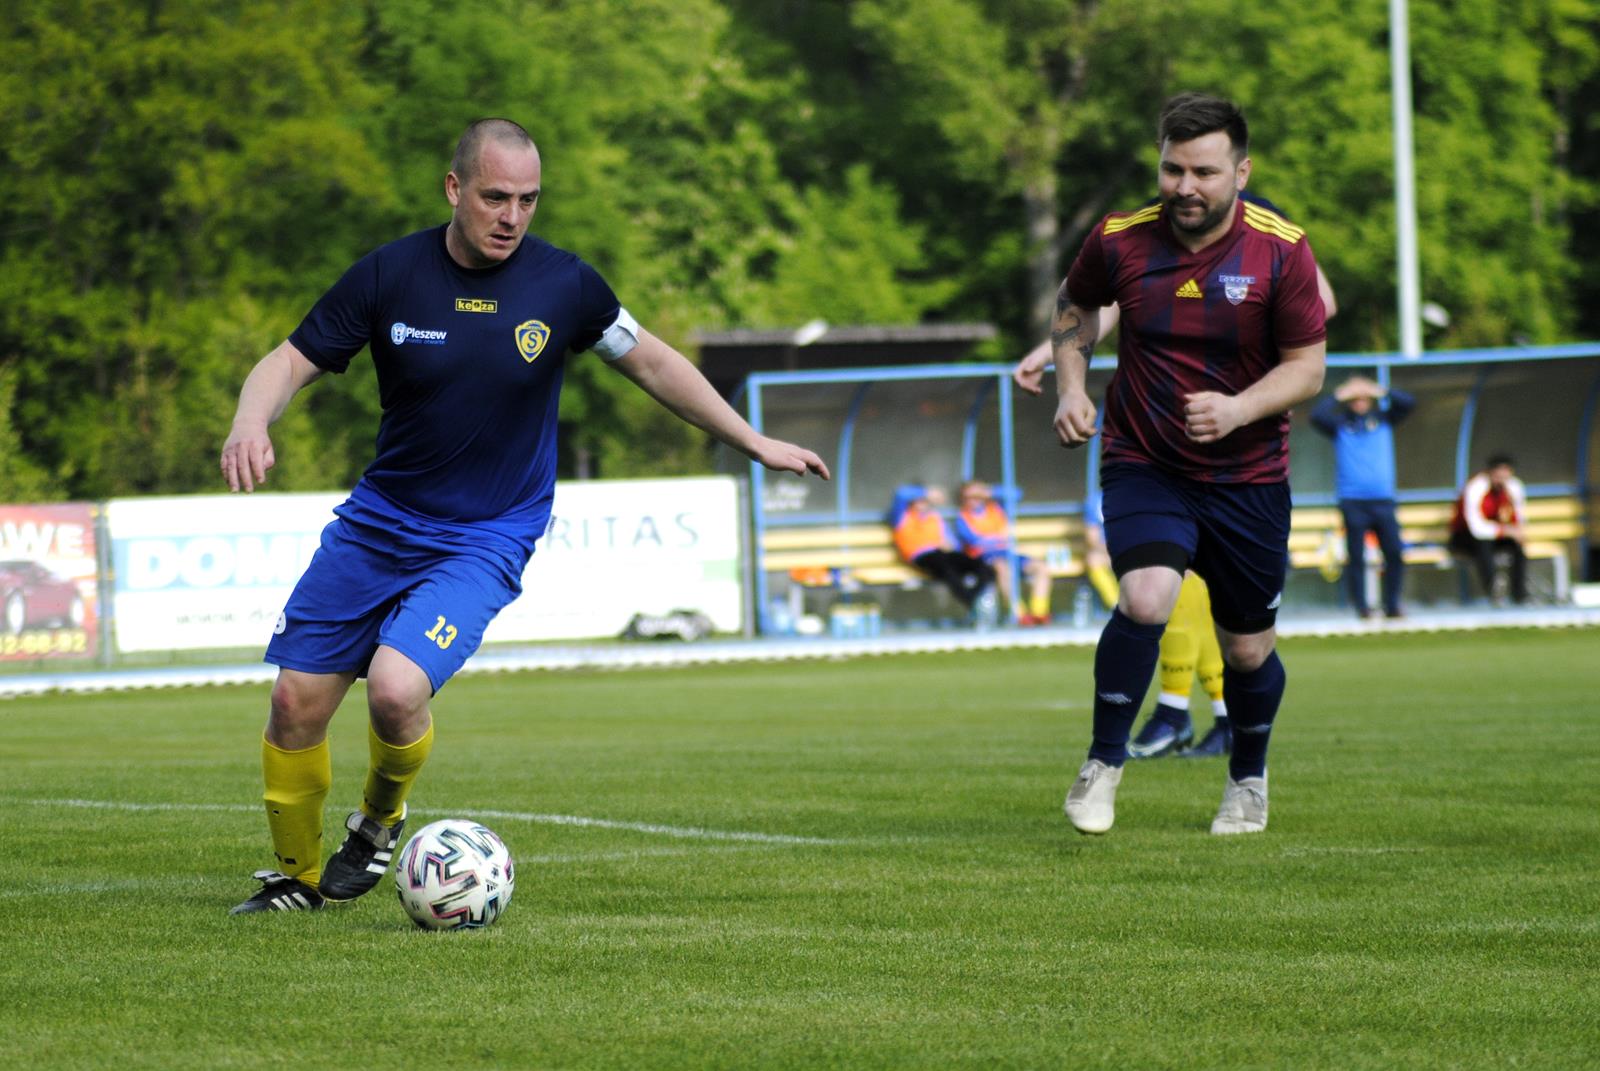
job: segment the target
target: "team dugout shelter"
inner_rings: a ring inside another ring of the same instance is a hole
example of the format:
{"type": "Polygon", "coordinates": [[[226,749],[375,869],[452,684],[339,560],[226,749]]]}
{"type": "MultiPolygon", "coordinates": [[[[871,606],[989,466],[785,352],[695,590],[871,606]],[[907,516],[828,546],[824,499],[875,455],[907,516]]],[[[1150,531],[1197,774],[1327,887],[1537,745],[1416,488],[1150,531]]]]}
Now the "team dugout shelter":
{"type": "MultiPolygon", "coordinates": [[[[1042,397],[1029,396],[1010,381],[1012,363],[975,363],[970,352],[996,335],[989,325],[821,329],[800,332],[724,332],[700,337],[702,368],[759,431],[818,449],[833,471],[832,483],[766,471],[725,450],[719,467],[749,477],[751,585],[756,618],[765,632],[784,631],[797,612],[825,614],[840,601],[873,601],[887,618],[924,616],[930,586],[896,558],[885,518],[896,488],[907,483],[936,484],[951,493],[966,479],[990,483],[1012,517],[1017,552],[1044,561],[1054,576],[1058,614],[1064,605],[1062,584],[1075,585],[1083,572],[1083,503],[1096,484],[1098,451],[1062,449],[1053,430],[1055,383],[1047,373],[1042,397]]],[[[1407,600],[1415,606],[1470,598],[1468,571],[1446,550],[1450,514],[1460,488],[1491,454],[1510,453],[1529,496],[1528,551],[1535,598],[1556,603],[1570,600],[1575,582],[1600,580],[1600,343],[1437,351],[1411,360],[1398,353],[1330,353],[1325,392],[1357,373],[1415,395],[1417,408],[1396,430],[1397,496],[1408,565],[1407,600]]],[[[1334,609],[1343,602],[1344,537],[1335,499],[1332,443],[1311,427],[1309,401],[1294,412],[1290,451],[1294,510],[1285,607],[1334,609]]],[[[1100,355],[1092,361],[1087,386],[1098,404],[1115,369],[1115,356],[1100,355]]],[[[1369,547],[1368,578],[1377,583],[1378,555],[1369,547]]]]}

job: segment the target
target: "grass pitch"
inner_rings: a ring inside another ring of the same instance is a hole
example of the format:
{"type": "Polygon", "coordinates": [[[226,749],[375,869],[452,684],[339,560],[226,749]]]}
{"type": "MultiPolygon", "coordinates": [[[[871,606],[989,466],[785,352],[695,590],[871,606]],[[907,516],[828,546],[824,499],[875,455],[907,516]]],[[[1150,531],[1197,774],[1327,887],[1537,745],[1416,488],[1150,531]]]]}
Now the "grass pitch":
{"type": "MultiPolygon", "coordinates": [[[[1600,1056],[1600,639],[1593,630],[1299,640],[1283,644],[1291,687],[1272,745],[1272,826],[1259,837],[1209,837],[1225,770],[1218,760],[1131,763],[1108,837],[1078,837],[1059,810],[1089,737],[1090,650],[1076,649],[628,672],[460,677],[435,702],[439,742],[413,800],[413,829],[438,816],[479,816],[506,839],[520,865],[508,913],[487,932],[431,935],[411,928],[387,883],[357,904],[316,914],[228,917],[270,855],[259,805],[258,742],[266,689],[213,689],[20,699],[0,705],[1,1012],[6,1063],[34,1068],[617,1067],[1595,1068],[1600,1056]]],[[[366,750],[359,689],[334,723],[335,785],[325,825],[331,839],[358,794],[366,750]]]]}

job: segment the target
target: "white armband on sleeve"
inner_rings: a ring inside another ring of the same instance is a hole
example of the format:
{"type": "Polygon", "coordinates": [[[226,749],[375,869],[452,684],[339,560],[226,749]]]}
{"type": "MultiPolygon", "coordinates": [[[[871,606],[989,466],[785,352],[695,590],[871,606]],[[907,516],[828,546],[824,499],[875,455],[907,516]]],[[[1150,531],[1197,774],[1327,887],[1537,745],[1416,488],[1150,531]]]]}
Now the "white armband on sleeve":
{"type": "Polygon", "coordinates": [[[640,327],[637,322],[627,310],[619,307],[617,318],[611,326],[607,328],[593,348],[606,362],[614,362],[633,350],[638,344],[640,327]]]}

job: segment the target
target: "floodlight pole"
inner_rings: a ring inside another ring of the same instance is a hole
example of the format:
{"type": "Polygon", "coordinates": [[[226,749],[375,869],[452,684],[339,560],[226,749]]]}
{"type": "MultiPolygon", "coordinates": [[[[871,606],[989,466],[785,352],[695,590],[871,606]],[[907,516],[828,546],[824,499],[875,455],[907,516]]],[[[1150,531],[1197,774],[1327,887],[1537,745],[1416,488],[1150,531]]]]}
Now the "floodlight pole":
{"type": "Polygon", "coordinates": [[[1416,359],[1422,355],[1419,272],[1417,239],[1412,120],[1411,68],[1408,27],[1408,0],[1390,0],[1390,44],[1397,249],[1398,308],[1401,352],[1405,358],[1416,359]]]}

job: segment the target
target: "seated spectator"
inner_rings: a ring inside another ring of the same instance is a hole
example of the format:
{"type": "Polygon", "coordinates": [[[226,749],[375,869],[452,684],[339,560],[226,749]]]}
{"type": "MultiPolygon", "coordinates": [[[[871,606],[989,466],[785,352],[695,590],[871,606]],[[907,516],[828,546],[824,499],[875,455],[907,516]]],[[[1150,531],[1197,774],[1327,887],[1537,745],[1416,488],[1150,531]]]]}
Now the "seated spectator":
{"type": "MultiPolygon", "coordinates": [[[[972,479],[962,484],[958,492],[959,510],[955,525],[956,536],[961,548],[968,556],[989,563],[996,575],[998,588],[1009,605],[1020,605],[1012,569],[1013,543],[1010,520],[988,485],[972,479]]],[[[1018,613],[1018,623],[1024,626],[1044,625],[1050,623],[1050,596],[1051,578],[1045,563],[1017,554],[1016,559],[1028,584],[1029,593],[1025,609],[1018,613]]]]}
{"type": "Polygon", "coordinates": [[[986,562],[969,556],[955,548],[945,521],[937,509],[947,501],[939,488],[915,484],[898,487],[888,520],[892,529],[895,545],[902,560],[926,575],[944,584],[968,611],[973,611],[982,595],[991,590],[996,578],[994,569],[986,562]]]}
{"type": "Polygon", "coordinates": [[[1485,468],[1467,481],[1456,503],[1451,522],[1450,548],[1452,552],[1475,562],[1484,594],[1498,604],[1501,600],[1494,592],[1496,557],[1504,557],[1509,562],[1509,580],[1512,602],[1522,605],[1527,599],[1525,539],[1526,499],[1524,484],[1515,476],[1513,459],[1509,455],[1499,454],[1489,458],[1485,468]]]}

